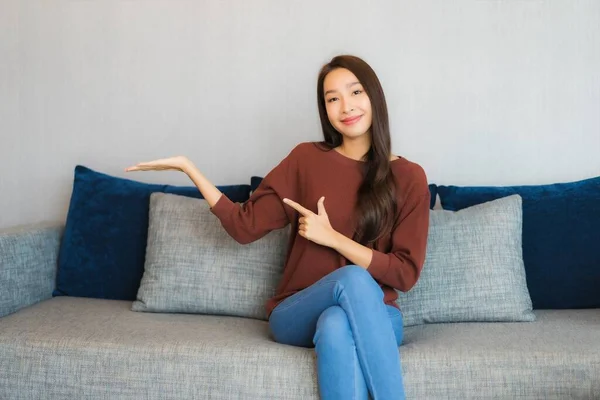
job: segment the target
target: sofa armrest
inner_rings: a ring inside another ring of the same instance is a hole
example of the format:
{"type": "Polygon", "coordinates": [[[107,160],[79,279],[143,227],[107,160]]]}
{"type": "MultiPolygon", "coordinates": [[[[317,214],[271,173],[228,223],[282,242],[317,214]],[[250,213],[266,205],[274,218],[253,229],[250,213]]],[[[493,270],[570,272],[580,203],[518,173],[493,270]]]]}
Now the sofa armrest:
{"type": "Polygon", "coordinates": [[[52,297],[52,292],[55,286],[55,282],[59,249],[64,226],[59,223],[50,223],[49,222],[0,229],[0,317],[13,313],[20,309],[52,297]]]}

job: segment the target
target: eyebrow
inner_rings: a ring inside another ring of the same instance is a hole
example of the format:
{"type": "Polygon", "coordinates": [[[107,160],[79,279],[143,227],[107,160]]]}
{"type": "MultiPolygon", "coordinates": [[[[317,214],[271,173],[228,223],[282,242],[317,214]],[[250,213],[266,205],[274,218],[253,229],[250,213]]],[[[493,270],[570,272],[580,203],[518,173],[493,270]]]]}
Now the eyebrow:
{"type": "MultiPolygon", "coordinates": [[[[347,86],[347,88],[349,88],[354,85],[359,84],[361,83],[358,81],[350,83],[347,86]]],[[[324,95],[326,96],[327,94],[336,92],[336,90],[329,90],[327,91],[326,91],[324,95]]]]}

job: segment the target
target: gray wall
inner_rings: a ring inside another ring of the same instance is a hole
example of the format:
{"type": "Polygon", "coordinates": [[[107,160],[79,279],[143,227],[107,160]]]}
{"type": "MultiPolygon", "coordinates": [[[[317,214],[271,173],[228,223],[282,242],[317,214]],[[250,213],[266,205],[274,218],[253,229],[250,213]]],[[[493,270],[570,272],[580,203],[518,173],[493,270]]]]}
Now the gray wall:
{"type": "Polygon", "coordinates": [[[333,54],[350,53],[361,56],[373,66],[383,83],[390,111],[394,151],[423,165],[431,182],[443,184],[531,184],[575,180],[600,175],[600,1],[360,1],[276,0],[232,1],[0,0],[0,160],[0,227],[48,219],[64,219],[71,191],[74,165],[81,164],[103,172],[148,182],[189,183],[186,177],[175,172],[124,174],[123,169],[132,163],[185,153],[216,184],[248,183],[250,175],[264,175],[298,142],[320,139],[315,90],[317,71],[333,54]]]}

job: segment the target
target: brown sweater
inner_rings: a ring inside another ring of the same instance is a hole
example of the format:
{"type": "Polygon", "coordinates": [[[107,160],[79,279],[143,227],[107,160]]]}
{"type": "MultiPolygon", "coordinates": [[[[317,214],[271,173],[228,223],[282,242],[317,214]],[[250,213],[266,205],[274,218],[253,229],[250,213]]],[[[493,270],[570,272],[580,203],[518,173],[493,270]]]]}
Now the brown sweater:
{"type": "MultiPolygon", "coordinates": [[[[309,286],[336,269],[352,263],[333,249],[312,242],[297,234],[299,214],[281,201],[288,198],[317,213],[317,200],[325,195],[325,207],[332,226],[336,231],[350,238],[354,235],[356,221],[353,217],[358,188],[362,181],[361,162],[348,158],[334,150],[324,150],[314,142],[300,144],[268,174],[246,202],[241,207],[223,195],[211,210],[220,220],[225,230],[238,242],[244,244],[257,240],[273,230],[285,227],[289,223],[293,224],[283,276],[276,290],[276,295],[265,304],[268,316],[283,299],[309,286]]],[[[394,290],[407,291],[415,284],[420,274],[425,258],[429,219],[430,192],[424,170],[418,165],[402,157],[391,162],[391,168],[397,184],[398,209],[392,234],[379,240],[373,247],[373,257],[367,270],[380,285],[384,293],[384,303],[394,306],[398,296],[394,290]]]]}

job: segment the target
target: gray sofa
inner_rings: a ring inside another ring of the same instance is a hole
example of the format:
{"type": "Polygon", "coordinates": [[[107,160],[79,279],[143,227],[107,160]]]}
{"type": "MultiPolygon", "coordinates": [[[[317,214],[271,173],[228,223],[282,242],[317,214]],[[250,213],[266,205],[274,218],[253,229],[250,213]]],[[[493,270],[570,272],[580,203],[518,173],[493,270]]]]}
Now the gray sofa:
{"type": "MultiPolygon", "coordinates": [[[[267,321],[238,317],[190,314],[148,313],[130,311],[132,302],[72,297],[52,297],[60,242],[63,228],[60,224],[39,224],[0,230],[0,309],[4,315],[0,319],[0,399],[318,399],[314,350],[276,344],[270,337],[267,321]]],[[[536,321],[520,323],[440,323],[406,327],[401,353],[406,395],[411,399],[600,399],[600,311],[596,309],[581,310],[535,310],[536,321]]]]}

